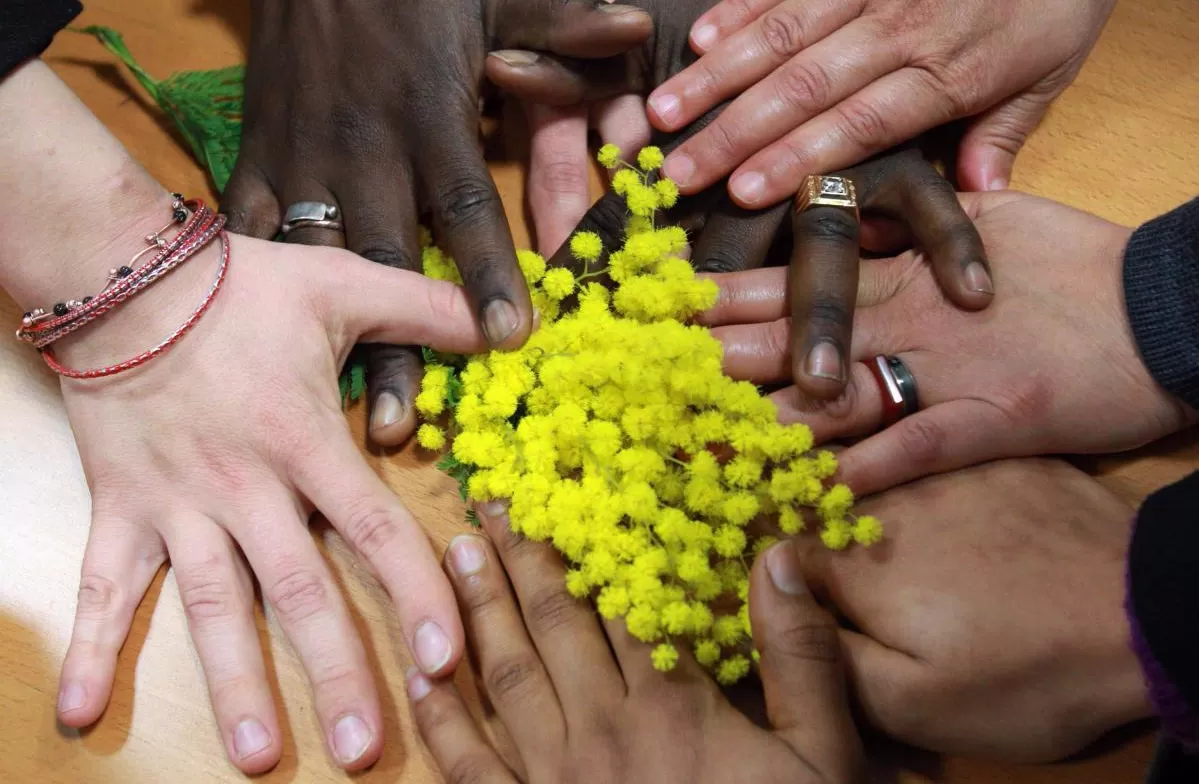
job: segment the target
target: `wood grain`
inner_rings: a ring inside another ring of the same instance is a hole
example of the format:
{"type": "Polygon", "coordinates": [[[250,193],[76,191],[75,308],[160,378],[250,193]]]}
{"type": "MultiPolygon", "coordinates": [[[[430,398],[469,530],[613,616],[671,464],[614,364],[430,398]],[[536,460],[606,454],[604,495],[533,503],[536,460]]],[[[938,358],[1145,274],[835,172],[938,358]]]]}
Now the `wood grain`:
{"type": "MultiPolygon", "coordinates": [[[[225,761],[171,574],[159,575],[140,611],[120,661],[112,705],[95,729],[80,733],[55,726],[56,673],[69,638],[79,564],[87,533],[89,500],[55,380],[21,346],[0,340],[0,706],[0,782],[105,783],[238,781],[241,777],[225,761]]],[[[1151,218],[1199,192],[1199,19],[1192,0],[1123,0],[1078,81],[1056,105],[1019,160],[1015,185],[1130,225],[1151,218]]],[[[140,61],[154,74],[230,64],[244,59],[249,3],[232,0],[91,0],[81,23],[107,24],[121,30],[140,61]]],[[[169,188],[212,197],[203,175],[158,115],[106,53],[90,38],[63,33],[47,54],[48,61],[131,151],[169,188]]],[[[346,590],[384,695],[389,744],[379,765],[357,778],[363,782],[430,782],[438,780],[413,733],[403,694],[404,647],[385,595],[326,528],[315,529],[346,590]]],[[[1122,784],[1141,780],[1153,739],[1136,731],[1077,761],[1051,766],[1017,768],[880,747],[879,782],[1122,784]]],[[[346,779],[326,760],[302,670],[273,622],[259,620],[278,700],[284,705],[286,755],[264,782],[326,782],[346,779]]],[[[461,511],[450,481],[410,453],[367,457],[425,523],[440,548],[460,529],[461,511]]],[[[1135,455],[1091,461],[1088,466],[1131,502],[1199,465],[1199,440],[1187,433],[1135,455]]],[[[519,243],[527,242],[521,206],[522,176],[518,165],[498,162],[494,169],[519,243]]],[[[360,407],[348,413],[355,435],[363,442],[364,413],[360,407]]],[[[17,315],[11,301],[0,300],[0,323],[12,323],[17,315]]]]}

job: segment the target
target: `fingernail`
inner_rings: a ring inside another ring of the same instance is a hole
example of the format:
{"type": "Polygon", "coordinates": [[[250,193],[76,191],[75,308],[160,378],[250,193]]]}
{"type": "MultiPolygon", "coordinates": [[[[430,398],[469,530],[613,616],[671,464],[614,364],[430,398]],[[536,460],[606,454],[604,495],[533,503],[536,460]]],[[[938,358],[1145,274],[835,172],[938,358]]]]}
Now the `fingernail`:
{"type": "Polygon", "coordinates": [[[77,682],[68,682],[62,686],[58,700],[58,708],[60,712],[69,712],[82,708],[86,701],[86,690],[83,685],[77,682]]]}
{"type": "Polygon", "coordinates": [[[522,50],[499,50],[489,53],[511,66],[522,67],[535,64],[540,60],[540,56],[533,52],[522,50]]]}
{"type": "Polygon", "coordinates": [[[491,519],[497,519],[507,513],[507,505],[499,501],[490,501],[485,503],[478,505],[476,509],[479,514],[491,519]]]}
{"type": "Polygon", "coordinates": [[[632,13],[644,13],[643,9],[633,6],[613,3],[599,6],[598,10],[602,12],[616,15],[632,13]]]}
{"type": "Polygon", "coordinates": [[[239,759],[245,759],[259,753],[270,745],[271,737],[262,723],[256,719],[251,718],[244,720],[237,725],[233,735],[234,747],[239,759]]]}
{"type": "Polygon", "coordinates": [[[843,380],[843,371],[840,353],[835,345],[828,341],[821,341],[812,348],[807,356],[805,363],[805,372],[810,376],[838,381],[843,380]]]}
{"type": "Polygon", "coordinates": [[[518,325],[518,317],[515,309],[508,301],[501,299],[496,299],[489,303],[484,310],[484,330],[489,341],[494,345],[500,344],[510,336],[516,329],[518,325]]]}
{"type": "Polygon", "coordinates": [[[471,576],[479,572],[486,565],[486,554],[478,537],[471,535],[459,535],[452,540],[449,546],[450,561],[454,572],[460,578],[471,576]]]}
{"type": "Polygon", "coordinates": [[[706,24],[696,29],[692,34],[692,40],[695,46],[701,50],[705,51],[715,43],[718,36],[718,31],[716,27],[712,25],[706,24]]]}
{"type": "Polygon", "coordinates": [[[752,204],[760,201],[765,191],[766,181],[764,176],[755,172],[738,175],[730,183],[732,193],[739,200],[745,203],[752,204]]]}
{"type": "Polygon", "coordinates": [[[404,406],[396,396],[389,392],[383,392],[377,397],[371,417],[370,430],[377,430],[394,424],[402,419],[404,412],[404,406]]]}
{"type": "Polygon", "coordinates": [[[449,661],[452,656],[452,647],[448,637],[437,623],[432,621],[427,621],[417,628],[414,638],[414,651],[418,666],[426,673],[435,673],[441,670],[449,661]]]}
{"type": "Polygon", "coordinates": [[[1007,179],[1002,177],[997,177],[990,180],[987,187],[989,191],[996,191],[1005,190],[1009,187],[1009,183],[1007,179]]]}
{"type": "Polygon", "coordinates": [[[663,164],[663,174],[681,187],[685,187],[694,176],[695,168],[694,162],[688,155],[676,153],[669,156],[663,164]]]}
{"type": "Polygon", "coordinates": [[[342,764],[350,764],[358,760],[366,751],[372,741],[372,733],[364,721],[355,715],[350,715],[342,718],[335,724],[333,732],[333,743],[335,755],[342,764]]]}
{"type": "Polygon", "coordinates": [[[768,550],[766,554],[766,563],[767,571],[773,584],[780,592],[792,596],[801,596],[808,593],[797,554],[793,545],[788,542],[780,542],[768,550]]]}
{"type": "Polygon", "coordinates": [[[989,275],[986,269],[982,263],[976,261],[969,264],[966,269],[964,275],[967,287],[972,291],[980,293],[990,294],[994,294],[993,284],[989,275]]]}
{"type": "Polygon", "coordinates": [[[662,121],[673,124],[678,115],[680,107],[680,101],[676,96],[669,94],[666,94],[652,97],[649,102],[650,106],[662,121]]]}
{"type": "Polygon", "coordinates": [[[406,673],[406,680],[407,692],[410,700],[415,703],[420,701],[430,693],[433,687],[431,681],[422,674],[418,668],[414,667],[410,667],[406,673]]]}

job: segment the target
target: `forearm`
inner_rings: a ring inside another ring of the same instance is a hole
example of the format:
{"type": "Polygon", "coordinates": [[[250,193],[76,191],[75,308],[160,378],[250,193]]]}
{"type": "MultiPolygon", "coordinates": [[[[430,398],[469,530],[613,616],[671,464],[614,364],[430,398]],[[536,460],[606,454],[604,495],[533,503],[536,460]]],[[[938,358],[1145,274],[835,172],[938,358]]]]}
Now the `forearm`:
{"type": "MultiPolygon", "coordinates": [[[[171,219],[170,194],[148,174],[45,64],[34,59],[0,81],[0,181],[6,184],[0,191],[0,283],[25,311],[99,293],[110,269],[127,264],[136,253],[146,248],[145,236],[162,228],[171,219]]],[[[59,355],[88,365],[101,356],[114,359],[141,344],[162,338],[156,333],[185,314],[200,291],[212,265],[193,262],[166,276],[146,295],[137,297],[102,320],[103,328],[88,328],[64,342],[59,355]],[[82,342],[90,348],[85,354],[77,349],[82,342]]]]}
{"type": "Polygon", "coordinates": [[[1199,198],[1136,229],[1125,252],[1123,275],[1128,316],[1139,352],[1155,380],[1166,390],[1193,408],[1199,408],[1199,198]]]}
{"type": "Polygon", "coordinates": [[[45,64],[34,60],[21,67],[0,84],[0,180],[6,184],[0,191],[0,283],[24,309],[88,293],[104,280],[111,259],[132,257],[144,235],[161,227],[169,213],[169,194],[151,178],[45,64]]]}

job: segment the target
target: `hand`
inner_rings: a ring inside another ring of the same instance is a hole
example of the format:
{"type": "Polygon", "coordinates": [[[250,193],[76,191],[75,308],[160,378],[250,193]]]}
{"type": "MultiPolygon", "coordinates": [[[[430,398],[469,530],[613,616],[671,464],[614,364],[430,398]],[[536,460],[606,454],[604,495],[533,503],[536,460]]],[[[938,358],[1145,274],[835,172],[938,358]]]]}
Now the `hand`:
{"type": "MultiPolygon", "coordinates": [[[[836,398],[845,388],[854,306],[859,239],[859,223],[848,211],[822,207],[794,214],[791,221],[795,242],[791,264],[795,330],[792,336],[795,382],[807,395],[822,399],[836,398]]],[[[955,198],[951,187],[915,149],[906,149],[836,174],[853,179],[864,215],[898,220],[905,235],[928,253],[939,282],[955,303],[969,309],[985,308],[993,299],[993,285],[980,240],[955,198]]],[[[531,52],[508,52],[488,57],[487,76],[501,88],[528,100],[557,105],[569,105],[625,91],[641,91],[681,68],[689,53],[682,49],[683,36],[671,34],[708,4],[708,0],[662,7],[646,0],[659,31],[653,40],[637,50],[612,59],[576,64],[531,52]]],[[[786,223],[788,204],[754,212],[733,205],[723,190],[714,188],[678,203],[665,217],[698,233],[691,258],[698,271],[727,272],[761,266],[772,252],[780,227],[786,223]]],[[[627,214],[622,196],[609,192],[587,214],[577,228],[598,233],[608,253],[623,244],[627,214]]],[[[660,141],[668,152],[721,115],[718,107],[681,133],[660,141]]],[[[553,265],[572,265],[569,249],[564,247],[550,260],[553,265]]],[[[866,245],[875,247],[882,238],[868,231],[866,245]]]]}
{"type": "MultiPolygon", "coordinates": [[[[92,529],[84,560],[74,632],[63,667],[58,713],[63,723],[77,728],[96,722],[108,702],[118,655],[143,594],[166,558],[171,562],[229,759],[246,774],[266,771],[279,760],[283,744],[254,623],[255,579],[310,676],[316,711],[333,758],[346,769],[362,769],[376,760],[383,746],[381,709],[361,642],[332,576],[309,536],[305,521],[313,508],[324,514],[356,550],[394,600],[406,642],[422,670],[438,676],[454,670],[463,650],[463,635],[453,593],[419,524],[360,456],[341,412],[336,376],[353,344],[361,340],[434,346],[456,352],[478,351],[485,345],[464,294],[454,286],[364,261],[343,250],[289,246],[232,236],[228,278],[207,315],[177,346],[144,367],[103,381],[62,383],[66,405],[93,497],[92,529]]],[[[96,324],[61,354],[71,366],[105,365],[116,357],[99,355],[144,344],[147,334],[168,333],[175,323],[148,318],[96,324]]],[[[188,308],[215,268],[215,245],[172,275],[199,273],[194,290],[178,293],[188,308]]],[[[166,279],[129,305],[155,305],[159,320],[175,280],[166,279]]],[[[152,211],[142,225],[157,227],[164,209],[152,211]]]]}
{"type": "Polygon", "coordinates": [[[1151,714],[1145,686],[1132,650],[1124,610],[1124,557],[1134,512],[1086,475],[1062,461],[1039,459],[993,463],[907,485],[861,502],[859,511],[879,516],[886,524],[885,540],[877,548],[831,553],[805,535],[796,539],[813,591],[830,599],[856,631],[841,632],[855,693],[867,720],[899,740],[938,752],[1030,762],[1057,760],[1081,750],[1109,730],[1151,714]]]}
{"type": "Polygon", "coordinates": [[[441,771],[449,781],[602,782],[834,782],[849,784],[861,780],[864,760],[860,741],[848,712],[835,625],[807,592],[794,549],[780,545],[759,557],[751,573],[750,604],[755,646],[761,652],[761,674],[771,729],[760,729],[730,705],[702,668],[685,652],[669,676],[653,670],[646,647],[629,636],[620,622],[601,622],[588,603],[574,599],[564,590],[564,564],[549,546],[511,536],[504,513],[480,514],[491,542],[479,536],[460,536],[451,543],[447,561],[488,696],[520,756],[513,774],[484,739],[454,688],[412,673],[407,683],[416,722],[441,771]]]}
{"type": "MultiPolygon", "coordinates": [[[[412,0],[404,3],[370,0],[342,3],[331,0],[256,0],[246,83],[246,105],[241,154],[223,199],[231,230],[262,238],[274,237],[287,206],[306,199],[339,206],[345,235],[326,229],[297,229],[287,239],[308,244],[341,244],[373,261],[419,272],[418,212],[428,207],[446,247],[459,264],[470,300],[492,347],[515,347],[524,342],[532,326],[531,302],[517,263],[507,220],[478,143],[480,82],[486,51],[512,45],[541,48],[571,56],[608,56],[634,46],[651,33],[646,14],[623,5],[597,5],[591,0],[412,0]]],[[[419,351],[379,345],[366,351],[373,440],[386,446],[402,443],[417,425],[413,404],[421,379],[419,351]]]]}
{"type": "MultiPolygon", "coordinates": [[[[966,313],[946,302],[918,254],[909,252],[889,260],[862,262],[852,348],[853,365],[844,395],[832,402],[812,401],[791,388],[774,393],[783,421],[805,421],[819,441],[875,434],[882,421],[881,393],[863,361],[878,355],[897,355],[911,370],[919,389],[919,412],[846,449],[840,456],[840,478],[862,496],[923,476],[999,458],[1046,454],[1102,453],[1136,448],[1196,421],[1198,415],[1159,387],[1141,362],[1124,311],[1121,261],[1131,230],[1046,199],[1010,193],[962,195],[962,204],[976,223],[991,260],[1004,272],[1004,293],[983,313],[966,313]]],[[[722,277],[721,301],[703,318],[708,325],[737,324],[715,330],[725,347],[725,368],[732,376],[764,383],[788,378],[787,335],[790,331],[784,277],[780,271],[764,270],[722,277]]]]}
{"type": "Polygon", "coordinates": [[[663,131],[678,131],[722,101],[737,98],[718,122],[673,153],[664,169],[686,194],[700,191],[733,173],[728,186],[738,205],[757,209],[778,202],[797,190],[804,177],[848,166],[953,120],[975,116],[961,144],[957,173],[966,190],[1006,189],[1016,154],[1054,99],[1073,81],[1111,12],[1115,0],[1025,0],[1001,4],[977,0],[819,0],[724,0],[691,27],[691,44],[703,58],[656,90],[649,101],[651,123],[663,131]]]}

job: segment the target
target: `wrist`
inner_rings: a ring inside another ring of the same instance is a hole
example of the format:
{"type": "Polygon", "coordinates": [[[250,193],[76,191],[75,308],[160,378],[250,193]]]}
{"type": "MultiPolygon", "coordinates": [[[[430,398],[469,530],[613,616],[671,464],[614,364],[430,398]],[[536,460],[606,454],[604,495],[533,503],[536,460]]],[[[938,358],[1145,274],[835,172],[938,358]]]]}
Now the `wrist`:
{"type": "Polygon", "coordinates": [[[142,236],[163,226],[162,215],[169,215],[169,194],[134,160],[43,62],[32,60],[0,83],[0,180],[6,184],[0,191],[0,283],[24,310],[88,294],[103,284],[108,267],[100,268],[94,260],[127,254],[116,266],[125,263],[137,250],[142,236]]]}

